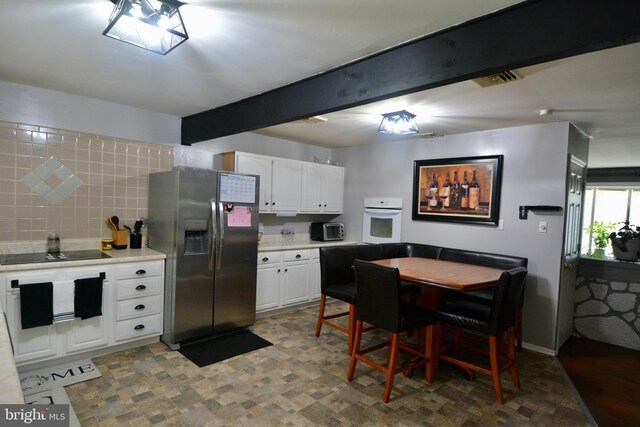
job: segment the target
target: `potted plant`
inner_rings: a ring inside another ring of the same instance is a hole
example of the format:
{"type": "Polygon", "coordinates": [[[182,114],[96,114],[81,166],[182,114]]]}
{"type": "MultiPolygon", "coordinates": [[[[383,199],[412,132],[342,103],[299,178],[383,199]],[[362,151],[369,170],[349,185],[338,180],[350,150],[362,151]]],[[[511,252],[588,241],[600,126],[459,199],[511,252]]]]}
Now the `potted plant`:
{"type": "Polygon", "coordinates": [[[595,247],[594,251],[588,255],[600,258],[604,258],[604,249],[608,246],[609,237],[611,233],[615,228],[615,223],[606,223],[603,221],[594,221],[591,225],[585,228],[585,230],[589,231],[594,243],[595,247]]]}
{"type": "Polygon", "coordinates": [[[640,227],[633,225],[628,221],[623,221],[618,224],[623,224],[617,232],[612,232],[609,237],[611,241],[613,252],[616,259],[636,262],[640,257],[640,227]]]}

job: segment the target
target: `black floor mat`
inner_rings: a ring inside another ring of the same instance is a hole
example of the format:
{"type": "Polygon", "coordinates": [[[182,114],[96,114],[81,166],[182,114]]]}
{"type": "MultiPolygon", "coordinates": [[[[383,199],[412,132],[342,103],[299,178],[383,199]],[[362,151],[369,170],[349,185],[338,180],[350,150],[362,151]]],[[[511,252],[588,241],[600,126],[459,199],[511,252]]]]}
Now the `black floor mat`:
{"type": "Polygon", "coordinates": [[[272,343],[256,335],[250,331],[245,329],[202,342],[183,346],[178,351],[199,367],[205,366],[272,345],[272,343]]]}

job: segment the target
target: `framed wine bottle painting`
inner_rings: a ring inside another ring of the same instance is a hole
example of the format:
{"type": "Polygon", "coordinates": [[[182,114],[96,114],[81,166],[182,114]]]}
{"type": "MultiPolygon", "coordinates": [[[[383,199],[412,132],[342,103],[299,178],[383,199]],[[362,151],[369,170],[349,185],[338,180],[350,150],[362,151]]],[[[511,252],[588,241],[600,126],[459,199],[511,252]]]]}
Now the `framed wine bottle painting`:
{"type": "Polygon", "coordinates": [[[485,224],[498,224],[503,155],[494,155],[490,156],[418,160],[414,161],[414,173],[412,215],[412,220],[440,221],[485,224]]]}

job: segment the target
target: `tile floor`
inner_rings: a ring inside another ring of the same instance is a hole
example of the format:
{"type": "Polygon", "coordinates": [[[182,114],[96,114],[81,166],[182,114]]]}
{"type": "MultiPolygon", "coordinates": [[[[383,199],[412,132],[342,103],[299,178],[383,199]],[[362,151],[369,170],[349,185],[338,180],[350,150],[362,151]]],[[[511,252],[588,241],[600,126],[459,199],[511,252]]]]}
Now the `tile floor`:
{"type": "MultiPolygon", "coordinates": [[[[178,352],[170,351],[162,342],[93,359],[103,375],[99,378],[67,387],[66,391],[83,426],[292,426],[383,426],[468,426],[491,425],[526,426],[589,426],[588,422],[564,378],[555,358],[526,350],[520,357],[521,390],[515,390],[507,373],[502,380],[506,403],[497,406],[489,376],[479,375],[476,381],[467,381],[456,368],[445,365],[440,367],[436,381],[430,385],[425,382],[423,371],[418,371],[410,378],[396,376],[390,403],[384,404],[381,399],[384,383],[383,374],[363,364],[358,365],[354,382],[346,381],[348,361],[345,335],[324,325],[320,338],[314,336],[317,308],[313,307],[258,320],[253,328],[254,332],[272,342],[272,346],[199,369],[178,352]]],[[[331,310],[341,309],[341,305],[333,304],[331,310]]]]}

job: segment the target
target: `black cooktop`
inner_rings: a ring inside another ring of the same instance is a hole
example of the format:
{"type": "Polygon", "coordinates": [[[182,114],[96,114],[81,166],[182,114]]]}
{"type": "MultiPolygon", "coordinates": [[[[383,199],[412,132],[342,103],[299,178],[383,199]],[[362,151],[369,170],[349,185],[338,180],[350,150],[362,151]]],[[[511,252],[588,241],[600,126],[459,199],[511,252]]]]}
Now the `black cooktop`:
{"type": "Polygon", "coordinates": [[[30,253],[12,254],[0,255],[0,265],[13,265],[18,264],[41,263],[95,259],[111,258],[110,256],[99,250],[77,250],[75,251],[64,251],[56,254],[40,253],[30,253]]]}

